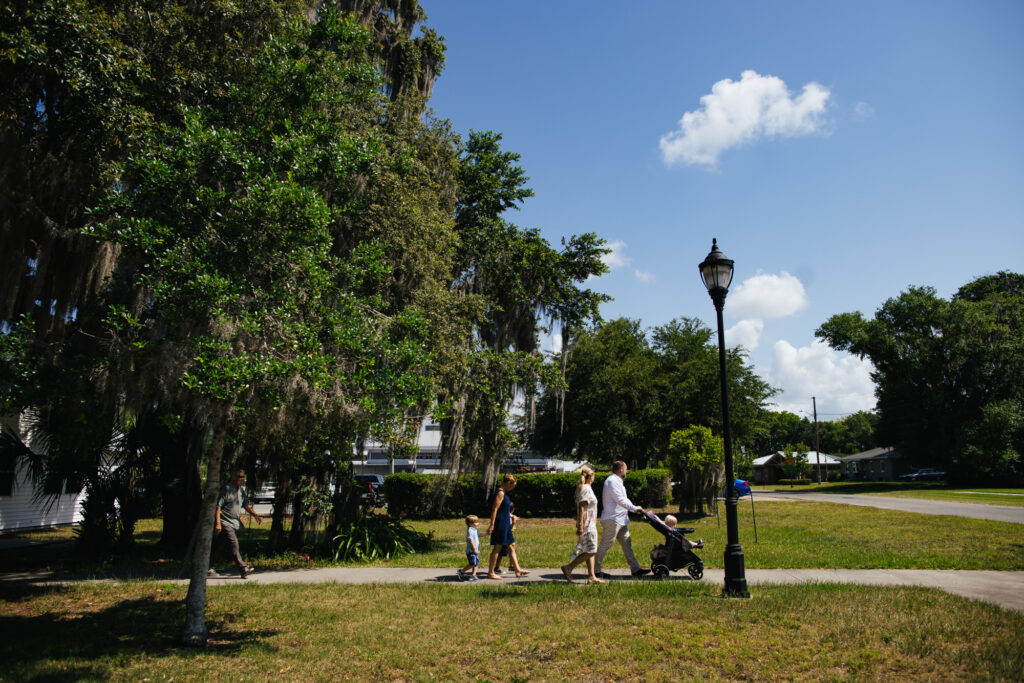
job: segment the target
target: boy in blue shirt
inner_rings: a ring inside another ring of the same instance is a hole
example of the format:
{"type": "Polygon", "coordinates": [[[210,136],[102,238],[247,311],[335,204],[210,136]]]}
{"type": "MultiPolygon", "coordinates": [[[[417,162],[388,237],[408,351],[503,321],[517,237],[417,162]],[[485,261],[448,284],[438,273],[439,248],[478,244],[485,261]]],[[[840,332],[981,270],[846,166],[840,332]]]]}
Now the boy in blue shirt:
{"type": "Polygon", "coordinates": [[[475,515],[469,515],[464,519],[467,526],[466,541],[466,550],[467,562],[466,566],[457,570],[457,575],[461,581],[478,581],[476,574],[477,569],[479,565],[479,534],[478,530],[479,522],[479,518],[475,515]]]}

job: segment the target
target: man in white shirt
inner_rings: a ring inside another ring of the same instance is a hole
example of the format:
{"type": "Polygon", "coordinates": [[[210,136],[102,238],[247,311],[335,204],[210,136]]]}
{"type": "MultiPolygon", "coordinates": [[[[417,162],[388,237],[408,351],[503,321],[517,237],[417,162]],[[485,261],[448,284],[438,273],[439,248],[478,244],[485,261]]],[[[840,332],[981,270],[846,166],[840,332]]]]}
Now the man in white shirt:
{"type": "Polygon", "coordinates": [[[632,550],[628,516],[629,512],[644,513],[643,509],[629,501],[623,481],[629,467],[622,461],[616,461],[612,467],[612,473],[604,482],[602,493],[603,510],[600,520],[602,528],[602,533],[595,560],[595,574],[602,578],[612,578],[602,571],[603,559],[617,538],[634,577],[641,577],[651,570],[641,568],[632,550]]]}

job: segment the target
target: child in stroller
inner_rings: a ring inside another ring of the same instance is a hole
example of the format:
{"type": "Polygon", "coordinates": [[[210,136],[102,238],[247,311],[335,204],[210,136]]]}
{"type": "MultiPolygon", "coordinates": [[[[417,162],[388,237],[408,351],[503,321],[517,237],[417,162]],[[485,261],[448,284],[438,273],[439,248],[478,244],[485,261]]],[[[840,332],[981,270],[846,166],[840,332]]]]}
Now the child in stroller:
{"type": "Polygon", "coordinates": [[[693,552],[693,548],[701,548],[705,545],[702,540],[695,544],[690,541],[685,537],[685,533],[692,533],[694,528],[675,529],[675,518],[669,515],[664,522],[652,512],[646,510],[644,514],[645,520],[665,537],[665,544],[660,544],[651,549],[650,556],[652,561],[651,570],[655,578],[665,578],[670,572],[686,568],[690,576],[695,580],[701,579],[703,575],[703,561],[693,552]]]}

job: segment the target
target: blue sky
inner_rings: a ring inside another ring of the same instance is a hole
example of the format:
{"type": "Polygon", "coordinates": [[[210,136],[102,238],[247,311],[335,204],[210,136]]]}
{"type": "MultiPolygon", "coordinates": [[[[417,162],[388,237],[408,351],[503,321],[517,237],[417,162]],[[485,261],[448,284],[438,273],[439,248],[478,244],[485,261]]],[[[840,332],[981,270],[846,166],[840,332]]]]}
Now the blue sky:
{"type": "Polygon", "coordinates": [[[503,133],[505,149],[519,153],[536,195],[509,219],[540,230],[555,245],[562,235],[593,231],[613,245],[609,274],[590,284],[615,298],[602,309],[606,319],[627,315],[650,327],[684,315],[714,325],[714,309],[696,271],[715,237],[737,269],[724,312],[728,343],[745,345],[759,374],[783,391],[776,399],[780,408],[808,414],[815,395],[820,418],[828,419],[875,406],[867,363],[815,343],[813,331],[832,314],[858,310],[870,317],[884,301],[913,285],[930,285],[944,298],[975,277],[1003,270],[1024,271],[1024,40],[1024,2],[983,0],[974,2],[660,1],[630,3],[457,0],[421,0],[431,26],[447,39],[447,60],[430,105],[459,131],[493,130],[503,133]]]}

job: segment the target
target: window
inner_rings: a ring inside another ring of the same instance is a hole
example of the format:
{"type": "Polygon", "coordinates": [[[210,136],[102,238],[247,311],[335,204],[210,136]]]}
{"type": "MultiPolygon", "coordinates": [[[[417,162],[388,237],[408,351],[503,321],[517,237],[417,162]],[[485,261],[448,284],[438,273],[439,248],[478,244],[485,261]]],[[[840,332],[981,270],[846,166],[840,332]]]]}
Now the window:
{"type": "Polygon", "coordinates": [[[424,427],[424,431],[441,431],[441,426],[437,424],[429,424],[424,427]]]}

